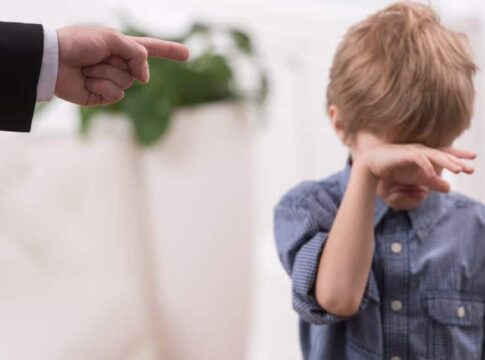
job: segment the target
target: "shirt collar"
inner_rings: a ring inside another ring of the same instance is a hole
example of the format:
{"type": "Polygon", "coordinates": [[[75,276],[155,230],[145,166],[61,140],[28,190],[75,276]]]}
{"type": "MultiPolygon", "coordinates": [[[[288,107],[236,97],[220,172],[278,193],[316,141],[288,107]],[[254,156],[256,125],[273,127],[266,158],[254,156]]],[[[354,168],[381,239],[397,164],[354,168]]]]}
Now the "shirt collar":
{"type": "MultiPolygon", "coordinates": [[[[444,207],[443,194],[433,191],[418,207],[407,211],[413,228],[421,239],[425,238],[444,212],[445,211],[444,207]]],[[[390,208],[378,195],[375,200],[374,225],[376,227],[390,208]]],[[[342,197],[346,190],[350,176],[352,164],[352,160],[349,155],[344,169],[341,173],[340,182],[340,188],[342,197]]]]}
{"type": "Polygon", "coordinates": [[[421,239],[424,240],[444,213],[446,209],[445,204],[443,200],[444,194],[432,191],[428,197],[416,208],[407,211],[410,218],[413,228],[421,239]]]}

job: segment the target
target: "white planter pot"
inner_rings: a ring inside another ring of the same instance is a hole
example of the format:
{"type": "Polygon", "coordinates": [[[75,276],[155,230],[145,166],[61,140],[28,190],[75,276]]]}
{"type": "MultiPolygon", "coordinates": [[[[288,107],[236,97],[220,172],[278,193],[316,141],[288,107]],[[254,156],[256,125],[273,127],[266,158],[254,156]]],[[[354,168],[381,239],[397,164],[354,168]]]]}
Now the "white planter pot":
{"type": "Polygon", "coordinates": [[[137,153],[131,141],[103,137],[87,143],[77,136],[46,138],[32,135],[2,136],[0,143],[0,307],[0,359],[31,360],[130,360],[142,352],[156,358],[157,349],[151,329],[149,307],[146,296],[146,284],[142,276],[144,263],[140,249],[141,224],[143,220],[136,169],[137,153]]]}
{"type": "Polygon", "coordinates": [[[152,226],[153,252],[156,259],[156,278],[161,319],[161,334],[164,359],[177,360],[233,360],[244,359],[247,346],[250,296],[252,234],[251,219],[251,126],[247,112],[244,108],[233,104],[224,104],[200,107],[178,113],[167,137],[159,145],[145,152],[143,162],[146,178],[147,199],[152,226]]]}
{"type": "Polygon", "coordinates": [[[111,124],[107,130],[100,121],[94,135],[88,141],[75,136],[0,135],[0,284],[0,358],[20,360],[133,360],[209,360],[243,359],[248,335],[250,288],[251,216],[251,127],[245,109],[230,103],[200,107],[177,113],[168,137],[155,147],[141,152],[126,136],[113,135],[111,124]]]}

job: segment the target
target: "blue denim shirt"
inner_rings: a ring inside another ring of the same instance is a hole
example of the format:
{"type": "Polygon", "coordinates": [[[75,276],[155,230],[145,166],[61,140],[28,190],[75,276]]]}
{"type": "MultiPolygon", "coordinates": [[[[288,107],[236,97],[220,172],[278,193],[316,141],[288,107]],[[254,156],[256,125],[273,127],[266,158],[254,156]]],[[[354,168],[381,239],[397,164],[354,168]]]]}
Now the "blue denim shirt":
{"type": "Polygon", "coordinates": [[[377,197],[374,217],[375,233],[375,252],[364,295],[357,314],[347,317],[335,316],[319,306],[314,295],[314,286],[320,256],[348,182],[351,168],[349,162],[344,170],[321,181],[306,181],[293,188],[284,196],[275,209],[275,236],[279,257],[292,282],[292,295],[293,307],[299,315],[300,339],[304,359],[317,360],[379,360],[383,359],[464,360],[485,359],[484,346],[485,273],[485,208],[483,204],[455,192],[444,194],[434,192],[415,209],[395,211],[377,197]]]}

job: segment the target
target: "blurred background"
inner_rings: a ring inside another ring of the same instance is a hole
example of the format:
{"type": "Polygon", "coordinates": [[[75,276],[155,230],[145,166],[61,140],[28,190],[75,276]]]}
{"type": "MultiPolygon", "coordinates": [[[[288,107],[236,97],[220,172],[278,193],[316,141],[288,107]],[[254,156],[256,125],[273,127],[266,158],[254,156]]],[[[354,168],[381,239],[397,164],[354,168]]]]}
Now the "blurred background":
{"type": "MultiPolygon", "coordinates": [[[[174,2],[149,0],[17,1],[1,5],[2,21],[34,22],[57,28],[72,24],[96,24],[188,42],[194,56],[187,66],[153,60],[151,84],[132,88],[120,105],[99,111],[82,111],[76,106],[57,100],[38,110],[31,134],[0,133],[0,359],[19,360],[161,360],[237,360],[300,359],[296,316],[291,309],[290,284],[276,256],[272,232],[272,209],[283,193],[303,179],[321,179],[342,168],[347,154],[332,132],[324,107],[328,71],[336,47],[349,25],[392,2],[388,1],[264,0],[179,0],[174,2]]],[[[479,68],[485,64],[485,6],[478,0],[432,2],[446,25],[467,33],[479,68]]],[[[474,125],[456,144],[478,151],[477,172],[471,177],[447,175],[455,189],[485,201],[482,170],[485,165],[483,98],[485,83],[482,73],[476,79],[477,96],[474,125]]]]}

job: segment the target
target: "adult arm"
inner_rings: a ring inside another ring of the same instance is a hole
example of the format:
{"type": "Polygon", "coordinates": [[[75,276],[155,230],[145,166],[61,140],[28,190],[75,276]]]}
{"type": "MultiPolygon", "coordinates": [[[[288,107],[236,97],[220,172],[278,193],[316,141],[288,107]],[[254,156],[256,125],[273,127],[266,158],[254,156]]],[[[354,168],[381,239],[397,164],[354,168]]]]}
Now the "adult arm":
{"type": "Polygon", "coordinates": [[[0,22],[0,130],[26,132],[30,131],[33,113],[37,96],[37,87],[43,55],[44,35],[42,25],[16,23],[0,22]]]}
{"type": "Polygon", "coordinates": [[[180,44],[153,38],[128,36],[110,28],[87,26],[71,26],[57,30],[45,29],[40,25],[0,22],[0,99],[0,130],[24,132],[30,131],[33,113],[36,101],[49,101],[55,95],[67,101],[85,106],[110,104],[122,100],[124,91],[132,85],[134,79],[146,84],[149,79],[148,57],[160,57],[178,61],[186,60],[189,55],[188,49],[180,44]]]}

